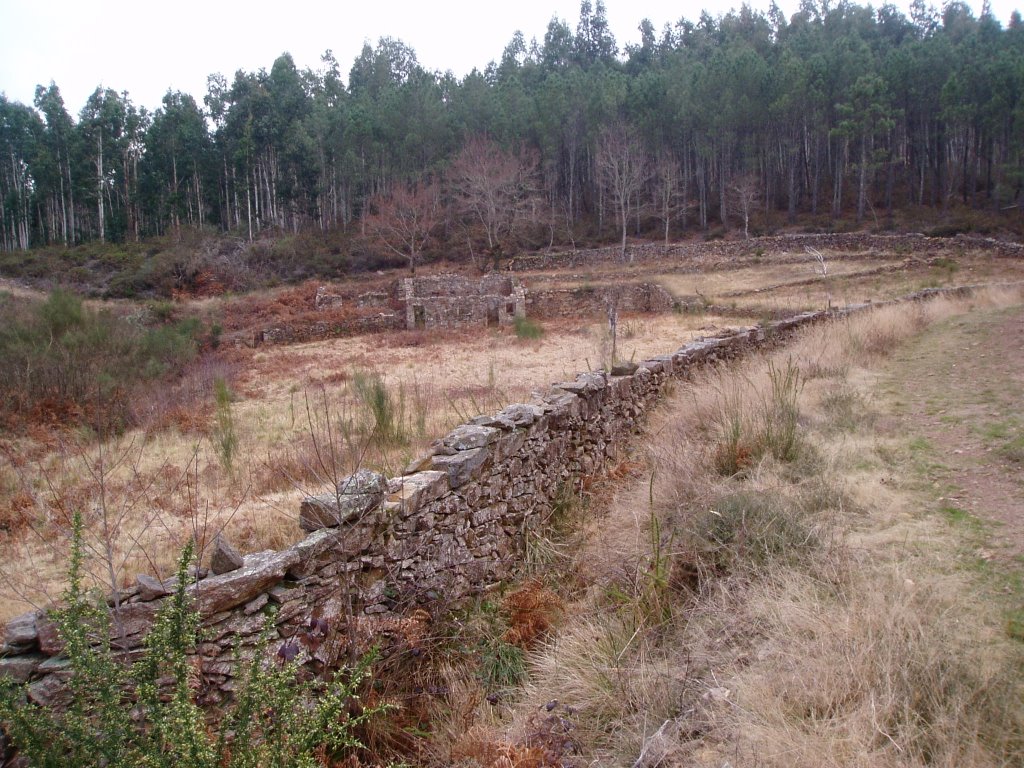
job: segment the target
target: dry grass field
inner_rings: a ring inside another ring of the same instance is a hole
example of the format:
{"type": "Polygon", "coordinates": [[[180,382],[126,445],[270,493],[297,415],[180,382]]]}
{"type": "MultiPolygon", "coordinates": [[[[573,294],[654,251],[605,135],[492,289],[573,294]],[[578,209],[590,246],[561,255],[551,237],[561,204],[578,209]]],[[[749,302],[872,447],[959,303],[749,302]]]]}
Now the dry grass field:
{"type": "Polygon", "coordinates": [[[993,290],[974,299],[889,308],[807,331],[785,350],[703,375],[679,389],[651,425],[651,435],[632,460],[634,480],[597,486],[592,497],[580,499],[580,532],[564,544],[549,587],[568,600],[548,638],[525,653],[525,683],[505,707],[477,706],[473,728],[454,738],[453,754],[526,754],[549,733],[537,712],[556,711],[578,764],[617,766],[1010,766],[1024,762],[1024,654],[1021,513],[1024,503],[1018,456],[1024,348],[1018,339],[1005,343],[1005,331],[1024,321],[1024,293],[993,290]],[[984,396],[989,419],[960,450],[940,450],[936,420],[921,422],[921,409],[957,425],[978,406],[977,380],[942,378],[961,342],[1003,345],[980,366],[997,393],[984,396]],[[972,482],[981,471],[1005,477],[1000,505],[972,482]]]}
{"type": "MultiPolygon", "coordinates": [[[[1024,762],[1022,563],[1024,544],[1020,475],[1024,296],[1016,287],[876,311],[806,331],[786,349],[679,384],[629,458],[565,503],[550,537],[530,543],[526,582],[470,608],[436,638],[438,658],[460,654],[465,664],[439,662],[431,671],[438,694],[415,715],[431,725],[417,746],[418,764],[495,768],[573,764],[620,766],[1007,766],[1024,762]],[[957,356],[996,344],[999,350],[956,369],[957,356]]],[[[612,341],[601,318],[545,320],[536,339],[509,328],[378,334],[300,344],[231,349],[189,376],[219,381],[172,419],[100,442],[79,429],[32,429],[0,440],[0,503],[4,507],[1,619],[56,599],[64,585],[71,512],[84,512],[93,583],[126,585],[141,571],[168,577],[181,544],[191,537],[203,548],[221,531],[244,552],[279,547],[298,539],[298,499],[362,465],[397,473],[457,423],[609,362],[612,341]]],[[[768,314],[888,298],[925,287],[1024,280],[1024,264],[965,253],[924,262],[899,254],[828,258],[828,277],[815,273],[815,262],[763,255],[703,270],[663,261],[523,275],[528,288],[571,287],[625,280],[658,282],[678,298],[700,295],[728,317],[694,311],[620,318],[618,358],[639,360],[768,314]]],[[[240,299],[204,299],[198,309],[213,316],[240,299]]]]}
{"type": "MultiPolygon", "coordinates": [[[[6,618],[60,596],[66,566],[68,525],[72,508],[86,506],[94,563],[105,563],[93,574],[97,583],[127,585],[139,572],[168,576],[186,538],[195,537],[202,548],[222,532],[244,552],[283,547],[299,538],[298,507],[302,495],[324,491],[334,478],[366,465],[395,475],[448,429],[476,415],[529,399],[532,393],[606,363],[612,347],[604,324],[585,319],[547,322],[539,339],[519,339],[511,328],[368,335],[286,346],[265,346],[235,357],[230,398],[180,416],[170,429],[134,430],[99,445],[74,434],[42,434],[42,441],[24,437],[8,441],[0,491],[24,523],[5,536],[0,618],[6,618]],[[387,422],[383,430],[374,428],[379,419],[387,422]]],[[[690,339],[742,324],[743,318],[669,314],[622,318],[617,349],[621,359],[640,359],[675,349],[690,339]]]]}

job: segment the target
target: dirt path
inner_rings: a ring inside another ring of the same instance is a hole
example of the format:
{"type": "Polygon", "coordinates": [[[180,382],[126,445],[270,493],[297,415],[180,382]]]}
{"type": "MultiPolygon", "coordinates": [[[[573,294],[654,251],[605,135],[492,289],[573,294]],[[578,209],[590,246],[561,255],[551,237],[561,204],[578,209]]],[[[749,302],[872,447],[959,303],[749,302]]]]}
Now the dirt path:
{"type": "Polygon", "coordinates": [[[996,311],[977,311],[931,327],[912,345],[899,352],[890,368],[897,400],[898,428],[910,437],[913,449],[921,452],[928,478],[936,485],[939,509],[954,518],[969,514],[993,530],[983,557],[1024,564],[1024,361],[1024,306],[996,311]]]}

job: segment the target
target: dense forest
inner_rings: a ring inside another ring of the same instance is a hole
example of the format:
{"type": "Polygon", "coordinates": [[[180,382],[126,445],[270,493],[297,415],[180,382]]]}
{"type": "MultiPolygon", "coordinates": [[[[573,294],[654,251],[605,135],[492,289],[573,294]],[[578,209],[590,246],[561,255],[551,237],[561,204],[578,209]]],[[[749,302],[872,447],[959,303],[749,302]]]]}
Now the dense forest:
{"type": "Polygon", "coordinates": [[[327,51],[318,70],[301,69],[284,53],[267,70],[210,76],[202,106],[188,93],[168,92],[154,113],[135,106],[128,93],[97,88],[76,117],[69,113],[56,84],[38,87],[31,107],[0,97],[0,248],[7,251],[90,241],[127,242],[191,229],[220,230],[251,240],[261,234],[346,231],[374,238],[414,264],[428,238],[437,237],[477,256],[508,252],[525,233],[567,243],[583,230],[617,236],[636,231],[668,237],[693,228],[747,226],[753,212],[770,211],[792,220],[801,213],[880,220],[905,206],[1011,209],[1019,203],[1024,183],[1024,24],[1016,11],[1005,29],[985,5],[979,17],[957,0],[938,11],[915,0],[908,17],[894,7],[806,0],[788,21],[775,5],[764,14],[745,6],[724,16],[667,24],[660,32],[646,19],[639,27],[639,42],[621,47],[608,28],[604,5],[583,0],[575,29],[555,17],[540,41],[516,34],[496,61],[461,78],[424,69],[409,46],[389,37],[364,47],[344,78],[339,62],[327,51]]]}

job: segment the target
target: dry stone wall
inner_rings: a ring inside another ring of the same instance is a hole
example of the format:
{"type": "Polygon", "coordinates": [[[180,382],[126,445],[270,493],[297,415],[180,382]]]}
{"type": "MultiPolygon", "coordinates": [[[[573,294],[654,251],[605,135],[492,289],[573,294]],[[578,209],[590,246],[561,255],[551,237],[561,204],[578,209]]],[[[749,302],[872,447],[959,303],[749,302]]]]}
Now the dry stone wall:
{"type": "MultiPolygon", "coordinates": [[[[697,367],[781,341],[797,328],[827,319],[829,313],[815,312],[690,343],[677,350],[616,372],[625,374],[586,373],[555,385],[529,403],[515,404],[457,427],[402,475],[389,479],[369,471],[357,472],[330,493],[305,499],[299,511],[300,524],[309,535],[288,549],[250,554],[240,560],[229,551],[220,554],[216,571],[188,587],[202,618],[204,636],[197,653],[202,677],[202,702],[216,704],[232,694],[237,650],[255,646],[262,631],[270,630],[272,650],[316,668],[331,667],[349,645],[399,643],[411,615],[437,614],[463,598],[487,590],[518,571],[529,536],[546,524],[560,494],[577,487],[619,454],[671,380],[688,377],[697,367]]],[[[42,705],[58,701],[69,671],[52,622],[44,612],[31,612],[9,622],[0,651],[0,673],[29,684],[28,697],[42,705]]],[[[113,642],[128,655],[141,645],[172,585],[141,576],[135,586],[110,600],[113,642]]]]}
{"type": "Polygon", "coordinates": [[[526,306],[530,316],[541,318],[594,316],[603,315],[609,306],[614,304],[620,313],[662,313],[672,311],[675,304],[673,297],[660,285],[649,283],[627,283],[614,285],[586,286],[574,288],[531,291],[526,298],[526,306]]]}
{"type": "MultiPolygon", "coordinates": [[[[809,247],[841,253],[847,252],[861,255],[875,253],[887,257],[901,253],[922,257],[954,250],[984,251],[998,257],[1024,258],[1024,244],[982,237],[963,235],[945,238],[914,234],[879,235],[859,232],[858,233],[792,234],[751,238],[747,240],[694,241],[670,244],[644,243],[628,245],[626,258],[631,261],[671,258],[685,259],[698,264],[709,261],[728,261],[752,256],[759,251],[772,254],[772,262],[779,263],[781,254],[792,253],[794,259],[806,260],[805,248],[809,247]]],[[[617,263],[622,261],[620,246],[524,255],[510,260],[507,265],[509,271],[525,271],[541,269],[564,269],[604,263],[617,263]]]]}

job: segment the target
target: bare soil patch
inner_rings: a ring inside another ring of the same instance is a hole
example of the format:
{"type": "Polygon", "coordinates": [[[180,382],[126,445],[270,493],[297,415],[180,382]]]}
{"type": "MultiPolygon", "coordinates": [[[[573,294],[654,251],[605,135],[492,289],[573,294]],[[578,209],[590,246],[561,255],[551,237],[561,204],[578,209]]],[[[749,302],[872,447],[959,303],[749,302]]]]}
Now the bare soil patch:
{"type": "Polygon", "coordinates": [[[949,320],[931,329],[893,360],[891,385],[898,403],[898,430],[921,439],[916,445],[927,458],[926,473],[941,494],[935,502],[952,517],[963,511],[994,527],[983,555],[1009,562],[1024,557],[1024,344],[1024,306],[1003,310],[977,312],[949,320]]]}

